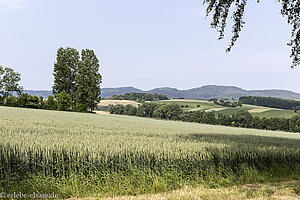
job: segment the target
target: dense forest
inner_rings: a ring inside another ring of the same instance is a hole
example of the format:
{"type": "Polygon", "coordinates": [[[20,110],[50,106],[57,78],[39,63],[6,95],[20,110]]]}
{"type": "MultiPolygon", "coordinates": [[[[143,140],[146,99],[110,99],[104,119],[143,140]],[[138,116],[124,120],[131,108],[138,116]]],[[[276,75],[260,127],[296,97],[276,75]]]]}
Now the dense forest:
{"type": "Polygon", "coordinates": [[[246,104],[261,106],[269,107],[274,108],[285,109],[294,110],[296,111],[300,109],[300,101],[286,99],[270,97],[251,96],[242,96],[244,97],[240,97],[239,100],[246,104]]]}

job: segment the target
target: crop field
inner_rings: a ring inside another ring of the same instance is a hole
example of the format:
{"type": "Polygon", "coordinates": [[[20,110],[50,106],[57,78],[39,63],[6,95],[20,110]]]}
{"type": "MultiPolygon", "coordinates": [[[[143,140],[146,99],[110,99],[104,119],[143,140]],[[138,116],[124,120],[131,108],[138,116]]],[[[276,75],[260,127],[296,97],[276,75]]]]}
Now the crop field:
{"type": "Polygon", "coordinates": [[[0,189],[6,193],[16,192],[29,193],[35,192],[44,193],[57,193],[60,198],[79,197],[93,197],[97,198],[108,196],[136,195],[172,191],[186,186],[191,187],[201,186],[211,188],[225,187],[249,183],[295,180],[300,178],[300,134],[217,126],[123,116],[65,112],[15,108],[0,107],[0,189]]]}
{"type": "Polygon", "coordinates": [[[108,110],[109,105],[115,105],[120,104],[125,106],[129,104],[134,106],[136,107],[141,104],[135,101],[127,100],[101,100],[100,103],[97,104],[97,110],[106,111],[108,110]]]}
{"type": "Polygon", "coordinates": [[[100,106],[105,106],[114,105],[121,104],[125,106],[126,105],[130,104],[134,106],[139,106],[137,105],[141,104],[134,101],[128,100],[101,100],[99,104],[97,105],[100,106]]]}
{"type": "Polygon", "coordinates": [[[236,113],[240,110],[247,110],[254,116],[262,117],[266,117],[270,118],[273,117],[277,118],[281,117],[285,118],[289,118],[297,114],[293,111],[291,110],[287,110],[272,108],[259,106],[243,104],[244,105],[240,108],[234,108],[217,105],[212,102],[210,102],[206,100],[198,100],[178,99],[173,99],[171,100],[167,100],[159,101],[167,104],[174,103],[181,105],[179,106],[184,106],[182,110],[189,111],[195,111],[199,110],[210,111],[215,111],[217,115],[218,113],[223,114],[232,115],[236,113]],[[196,106],[200,104],[200,107],[196,106]],[[187,107],[185,106],[188,105],[187,107]]]}

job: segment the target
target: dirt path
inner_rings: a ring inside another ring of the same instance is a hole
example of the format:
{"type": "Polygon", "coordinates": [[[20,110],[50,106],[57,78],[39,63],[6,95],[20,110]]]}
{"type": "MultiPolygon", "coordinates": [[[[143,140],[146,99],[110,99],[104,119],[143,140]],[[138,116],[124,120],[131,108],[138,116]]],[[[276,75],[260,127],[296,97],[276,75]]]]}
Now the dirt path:
{"type": "Polygon", "coordinates": [[[106,111],[95,111],[96,114],[106,115],[110,115],[110,113],[106,111]]]}

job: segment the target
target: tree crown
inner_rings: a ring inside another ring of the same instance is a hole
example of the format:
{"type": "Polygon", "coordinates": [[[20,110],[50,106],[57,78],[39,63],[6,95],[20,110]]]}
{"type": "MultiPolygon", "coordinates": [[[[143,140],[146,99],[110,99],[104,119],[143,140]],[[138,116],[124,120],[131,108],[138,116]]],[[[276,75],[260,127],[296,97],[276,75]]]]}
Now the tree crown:
{"type": "MultiPolygon", "coordinates": [[[[239,35],[245,23],[243,19],[245,8],[248,0],[204,0],[202,4],[207,4],[206,15],[212,15],[211,27],[215,29],[219,32],[219,39],[223,39],[225,35],[225,30],[227,22],[228,17],[230,13],[230,8],[234,6],[234,10],[231,17],[233,21],[232,34],[231,41],[226,51],[229,52],[235,44],[239,37],[239,35]]],[[[288,45],[291,46],[291,53],[290,57],[292,58],[292,68],[300,64],[300,0],[276,0],[282,4],[281,14],[287,18],[287,22],[292,26],[291,39],[288,45]]],[[[257,0],[258,3],[260,0],[257,0]]]]}

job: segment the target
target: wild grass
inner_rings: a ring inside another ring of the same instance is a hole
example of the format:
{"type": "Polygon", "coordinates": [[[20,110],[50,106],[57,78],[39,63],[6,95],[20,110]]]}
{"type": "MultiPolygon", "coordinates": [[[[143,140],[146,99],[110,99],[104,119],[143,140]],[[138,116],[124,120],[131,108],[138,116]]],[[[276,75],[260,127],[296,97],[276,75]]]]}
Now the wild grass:
{"type": "Polygon", "coordinates": [[[275,181],[299,179],[300,175],[300,134],[247,129],[158,120],[134,117],[51,111],[0,107],[0,190],[7,193],[12,192],[19,192],[28,193],[32,192],[49,193],[56,192],[62,198],[68,197],[107,196],[133,195],[162,192],[178,189],[184,186],[194,187],[201,185],[211,188],[257,182],[275,181]]]}
{"type": "Polygon", "coordinates": [[[281,182],[258,184],[250,184],[234,186],[222,188],[208,188],[203,186],[195,187],[196,188],[188,187],[184,187],[181,189],[163,193],[143,195],[133,196],[112,197],[104,198],[104,200],[162,200],[179,200],[177,199],[186,200],[200,199],[211,200],[231,200],[244,199],[259,200],[282,199],[295,200],[300,199],[300,195],[299,191],[300,187],[299,181],[288,181],[286,182],[281,182]]]}

